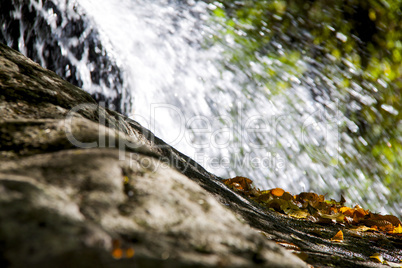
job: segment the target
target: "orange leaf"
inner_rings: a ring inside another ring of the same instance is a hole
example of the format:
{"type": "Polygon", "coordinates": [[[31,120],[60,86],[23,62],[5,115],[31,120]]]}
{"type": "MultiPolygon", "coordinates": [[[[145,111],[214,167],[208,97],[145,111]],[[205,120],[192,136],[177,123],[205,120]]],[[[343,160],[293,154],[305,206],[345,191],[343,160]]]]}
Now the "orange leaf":
{"type": "Polygon", "coordinates": [[[117,248],[113,250],[112,253],[113,258],[117,259],[121,259],[123,255],[123,252],[121,248],[117,248]]]}
{"type": "Polygon", "coordinates": [[[341,230],[340,231],[339,230],[333,238],[331,238],[331,241],[338,242],[342,242],[344,238],[343,233],[341,230]]]}
{"type": "Polygon", "coordinates": [[[271,190],[272,195],[279,197],[283,195],[285,191],[283,189],[279,188],[275,188],[271,190]]]}
{"type": "Polygon", "coordinates": [[[359,217],[356,216],[356,214],[353,214],[353,221],[351,221],[355,224],[358,224],[360,221],[359,217]]]}
{"type": "Polygon", "coordinates": [[[133,248],[128,248],[126,251],[126,257],[128,258],[132,258],[134,256],[135,252],[133,248]]]}
{"type": "Polygon", "coordinates": [[[354,209],[354,214],[358,217],[363,217],[368,214],[368,211],[366,211],[363,209],[359,207],[354,209]]]}
{"type": "Polygon", "coordinates": [[[339,209],[341,213],[342,213],[346,216],[348,216],[352,217],[353,215],[354,210],[348,207],[342,207],[339,209]]]}
{"type": "Polygon", "coordinates": [[[398,226],[399,227],[394,227],[393,231],[391,232],[397,234],[398,234],[402,233],[402,227],[400,223],[398,226]]]}

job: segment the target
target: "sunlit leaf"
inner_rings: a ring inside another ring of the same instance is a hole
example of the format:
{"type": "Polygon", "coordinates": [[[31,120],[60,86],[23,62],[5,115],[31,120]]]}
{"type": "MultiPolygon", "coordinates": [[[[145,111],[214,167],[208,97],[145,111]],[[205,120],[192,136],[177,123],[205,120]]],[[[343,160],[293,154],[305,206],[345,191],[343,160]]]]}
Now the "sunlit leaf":
{"type": "Polygon", "coordinates": [[[381,254],[377,253],[374,253],[374,254],[370,256],[370,258],[375,260],[375,261],[379,263],[383,263],[384,260],[381,254]]]}
{"type": "MultiPolygon", "coordinates": [[[[252,186],[252,180],[239,176],[234,178],[223,180],[226,185],[234,190],[258,203],[263,207],[269,210],[283,213],[293,218],[302,219],[322,224],[334,224],[338,223],[347,224],[352,232],[351,235],[358,237],[363,237],[360,232],[373,231],[379,231],[398,235],[402,233],[402,227],[400,221],[397,217],[390,215],[383,215],[372,213],[368,210],[365,210],[358,205],[352,208],[343,205],[346,201],[342,196],[339,202],[332,199],[329,201],[325,199],[324,195],[319,195],[312,192],[303,192],[297,195],[293,195],[280,188],[276,188],[269,190],[259,190],[252,186]]],[[[331,240],[337,242],[343,241],[343,234],[340,230],[331,240]]]]}
{"type": "Polygon", "coordinates": [[[356,205],[354,209],[354,214],[358,217],[365,217],[363,216],[368,215],[369,212],[361,208],[360,206],[356,205]]]}
{"type": "Polygon", "coordinates": [[[341,230],[337,232],[334,237],[331,238],[331,241],[338,242],[342,242],[344,238],[342,230],[341,230]]]}
{"type": "Polygon", "coordinates": [[[271,190],[271,192],[274,196],[278,196],[279,197],[283,195],[285,191],[283,189],[279,188],[275,188],[271,190]]]}
{"type": "Polygon", "coordinates": [[[343,222],[345,217],[342,213],[338,213],[331,215],[326,214],[322,214],[319,216],[325,219],[329,219],[339,222],[343,222]]]}
{"type": "Polygon", "coordinates": [[[341,207],[340,210],[340,212],[347,216],[353,216],[353,214],[354,210],[348,207],[341,207]]]}
{"type": "Polygon", "coordinates": [[[121,259],[123,256],[123,250],[120,248],[115,248],[114,250],[113,248],[112,254],[113,258],[117,259],[121,259]]]}
{"type": "Polygon", "coordinates": [[[397,227],[394,227],[393,231],[392,229],[392,233],[397,234],[401,234],[402,232],[402,227],[400,223],[397,227]]]}
{"type": "Polygon", "coordinates": [[[376,231],[379,229],[369,227],[362,225],[360,226],[359,226],[351,228],[351,230],[361,232],[372,231],[376,231]]]}

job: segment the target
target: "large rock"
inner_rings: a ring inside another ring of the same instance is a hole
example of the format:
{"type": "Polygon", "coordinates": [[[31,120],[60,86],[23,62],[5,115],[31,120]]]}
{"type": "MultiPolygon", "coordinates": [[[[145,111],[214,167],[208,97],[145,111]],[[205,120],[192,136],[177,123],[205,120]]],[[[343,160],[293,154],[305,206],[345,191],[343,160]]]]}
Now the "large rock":
{"type": "Polygon", "coordinates": [[[117,150],[109,149],[87,149],[85,150],[67,150],[53,153],[37,155],[3,163],[0,172],[0,200],[2,208],[0,214],[0,236],[4,246],[3,261],[21,267],[30,265],[56,267],[73,267],[79,265],[83,267],[98,267],[104,265],[127,267],[136,264],[162,266],[167,259],[166,266],[188,266],[201,265],[206,266],[251,267],[258,263],[276,267],[304,266],[294,256],[275,245],[243,223],[232,213],[198,185],[167,165],[152,157],[136,153],[126,154],[124,161],[117,150]],[[134,249],[135,253],[133,258],[122,261],[114,261],[111,253],[114,240],[134,249]]]}
{"type": "Polygon", "coordinates": [[[225,187],[216,177],[206,171],[192,160],[164,143],[134,121],[126,119],[121,115],[97,105],[88,94],[4,45],[0,44],[0,209],[0,267],[134,267],[209,267],[306,267],[307,265],[297,257],[269,240],[250,225],[238,214],[229,209],[243,204],[250,216],[259,213],[251,204],[225,187]]]}

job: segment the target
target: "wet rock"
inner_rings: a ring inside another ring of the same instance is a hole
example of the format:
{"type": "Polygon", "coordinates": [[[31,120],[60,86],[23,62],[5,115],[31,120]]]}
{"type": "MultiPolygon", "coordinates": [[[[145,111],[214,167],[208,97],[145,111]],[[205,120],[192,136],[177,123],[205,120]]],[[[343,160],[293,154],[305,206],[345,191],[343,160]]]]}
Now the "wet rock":
{"type": "Polygon", "coordinates": [[[129,93],[124,83],[120,69],[107,52],[99,39],[99,33],[90,23],[88,19],[75,1],[65,0],[50,0],[46,1],[26,0],[1,0],[0,5],[0,42],[12,47],[46,68],[53,71],[67,81],[90,92],[97,101],[105,103],[105,106],[123,113],[129,113],[131,109],[128,97],[129,93]],[[105,96],[104,92],[108,92],[105,96]]]}

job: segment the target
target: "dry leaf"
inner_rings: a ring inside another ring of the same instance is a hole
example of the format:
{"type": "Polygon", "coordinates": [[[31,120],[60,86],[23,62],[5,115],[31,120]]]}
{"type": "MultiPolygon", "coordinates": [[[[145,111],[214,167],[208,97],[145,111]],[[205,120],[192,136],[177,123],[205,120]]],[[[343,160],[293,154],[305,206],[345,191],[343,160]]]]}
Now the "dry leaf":
{"type": "Polygon", "coordinates": [[[375,253],[371,256],[370,257],[370,258],[375,260],[380,263],[383,263],[384,260],[381,254],[377,253],[375,253]]]}
{"type": "Polygon", "coordinates": [[[285,191],[283,189],[279,188],[275,188],[271,190],[272,195],[279,197],[283,195],[285,191]]]}
{"type": "Polygon", "coordinates": [[[342,242],[344,238],[343,233],[341,230],[337,232],[335,236],[331,238],[331,241],[338,242],[342,242]]]}
{"type": "Polygon", "coordinates": [[[121,248],[115,248],[114,250],[113,248],[112,254],[113,258],[117,259],[121,259],[123,256],[123,252],[121,248]]]}
{"type": "Polygon", "coordinates": [[[134,249],[132,248],[128,248],[126,251],[126,258],[130,258],[134,257],[135,253],[134,249]]]}
{"type": "MultiPolygon", "coordinates": [[[[383,215],[371,213],[369,210],[365,210],[358,205],[353,208],[344,206],[346,199],[342,196],[339,202],[332,200],[325,200],[324,195],[319,195],[312,192],[303,192],[297,195],[293,195],[280,188],[274,188],[270,190],[259,190],[252,186],[253,181],[245,177],[238,176],[233,178],[222,180],[228,187],[245,196],[253,200],[269,210],[275,211],[286,214],[294,218],[303,219],[323,224],[333,224],[340,223],[350,225],[361,225],[351,230],[358,232],[375,231],[380,231],[398,235],[402,235],[402,226],[401,222],[397,217],[390,215],[383,215]]],[[[343,233],[341,231],[330,240],[339,242],[343,240],[343,233]]]]}
{"type": "Polygon", "coordinates": [[[359,226],[351,228],[352,231],[364,232],[369,231],[376,231],[379,229],[369,227],[362,225],[360,226],[359,226]]]}
{"type": "Polygon", "coordinates": [[[400,223],[397,228],[396,226],[392,231],[392,233],[397,234],[401,234],[402,232],[402,227],[400,223]]]}

